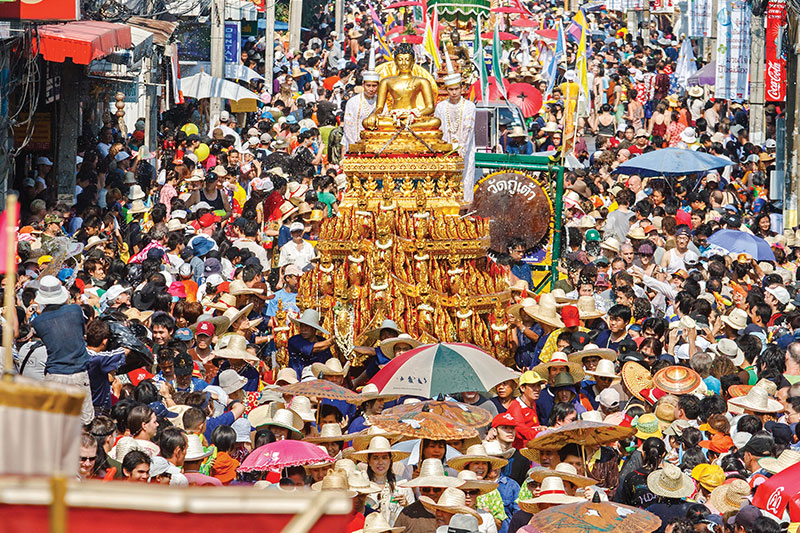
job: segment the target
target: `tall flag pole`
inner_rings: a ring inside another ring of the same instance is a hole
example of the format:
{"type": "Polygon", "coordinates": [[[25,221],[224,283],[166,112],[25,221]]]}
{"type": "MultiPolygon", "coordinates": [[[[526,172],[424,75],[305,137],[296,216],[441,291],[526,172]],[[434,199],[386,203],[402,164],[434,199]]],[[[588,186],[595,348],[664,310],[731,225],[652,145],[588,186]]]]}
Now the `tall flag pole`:
{"type": "Polygon", "coordinates": [[[484,51],[481,34],[481,19],[479,14],[478,16],[476,26],[476,31],[473,51],[475,65],[479,75],[481,94],[483,105],[488,104],[488,96],[489,88],[488,73],[485,62],[484,51]]]}
{"type": "Polygon", "coordinates": [[[495,78],[497,86],[504,99],[507,99],[505,87],[503,81],[501,59],[502,51],[501,42],[499,36],[499,26],[495,23],[492,44],[492,67],[493,75],[495,78]]]}

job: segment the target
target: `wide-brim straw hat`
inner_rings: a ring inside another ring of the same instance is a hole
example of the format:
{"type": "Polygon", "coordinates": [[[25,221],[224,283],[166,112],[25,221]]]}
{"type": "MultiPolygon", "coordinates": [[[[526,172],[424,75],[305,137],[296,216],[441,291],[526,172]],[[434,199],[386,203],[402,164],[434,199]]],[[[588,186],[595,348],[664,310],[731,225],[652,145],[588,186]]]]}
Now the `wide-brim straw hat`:
{"type": "Polygon", "coordinates": [[[606,250],[614,252],[619,254],[621,247],[621,243],[617,239],[613,237],[609,237],[600,244],[600,248],[606,250]]]}
{"type": "Polygon", "coordinates": [[[644,231],[640,226],[636,226],[627,232],[626,237],[632,240],[643,240],[647,238],[647,237],[644,231]]]}
{"type": "Polygon", "coordinates": [[[212,353],[214,357],[230,359],[236,359],[254,362],[259,362],[258,357],[247,351],[247,341],[243,336],[236,334],[231,334],[222,339],[217,345],[219,347],[224,345],[224,348],[215,348],[212,353]]]}
{"type": "Polygon", "coordinates": [[[304,396],[295,396],[291,401],[288,407],[291,411],[295,413],[305,422],[314,422],[316,419],[316,410],[312,409],[310,399],[304,396]]]}
{"type": "Polygon", "coordinates": [[[654,386],[661,390],[670,394],[680,395],[689,394],[696,390],[700,386],[702,379],[698,373],[690,368],[676,365],[664,368],[655,373],[652,379],[654,386]]]}
{"type": "Polygon", "coordinates": [[[723,514],[729,512],[737,511],[747,502],[750,495],[750,486],[746,481],[739,479],[735,479],[729,483],[721,485],[712,491],[709,500],[710,503],[717,512],[723,514]]]}
{"type": "Polygon", "coordinates": [[[310,309],[306,309],[299,318],[290,317],[291,321],[297,325],[303,324],[311,327],[317,330],[327,337],[330,333],[319,324],[320,317],[319,314],[316,310],[310,309]]]}
{"type": "Polygon", "coordinates": [[[578,300],[566,297],[566,292],[562,289],[558,288],[553,290],[549,293],[555,300],[556,304],[560,304],[564,305],[569,304],[574,304],[578,300]]]}
{"type": "Polygon", "coordinates": [[[580,296],[576,303],[579,313],[579,318],[582,320],[593,320],[602,317],[605,313],[597,309],[595,299],[590,296],[580,296]]]}
{"type": "Polygon", "coordinates": [[[782,452],[777,458],[769,457],[758,459],[759,466],[774,474],[780,473],[787,468],[800,462],[800,451],[788,449],[782,452]]]}
{"type": "Polygon", "coordinates": [[[566,327],[557,312],[557,307],[555,303],[545,302],[540,301],[539,305],[535,307],[529,307],[523,308],[523,311],[536,321],[557,328],[561,328],[566,327]]]}
{"type": "MultiPolygon", "coordinates": [[[[375,483],[370,480],[366,472],[357,469],[352,472],[348,472],[348,477],[347,477],[349,489],[361,494],[375,494],[382,491],[382,486],[375,483]]],[[[379,515],[381,513],[373,513],[379,515]]]]}
{"type": "Polygon", "coordinates": [[[380,392],[375,384],[369,383],[362,388],[359,394],[360,399],[363,401],[368,401],[378,399],[388,400],[391,399],[395,399],[399,396],[395,394],[385,394],[380,392]]]}
{"type": "Polygon", "coordinates": [[[379,337],[382,330],[387,329],[392,331],[396,334],[393,336],[398,336],[403,332],[396,323],[396,322],[392,320],[387,319],[382,321],[380,325],[365,332],[364,335],[367,339],[369,341],[373,344],[379,340],[379,337]]]}
{"type": "Polygon", "coordinates": [[[312,363],[312,372],[315,376],[319,376],[321,374],[324,376],[339,376],[343,377],[347,375],[350,367],[350,362],[347,362],[343,367],[339,360],[336,357],[328,359],[325,363],[312,363]]]}
{"type": "Polygon", "coordinates": [[[393,444],[398,441],[401,437],[400,433],[389,432],[375,426],[371,426],[366,429],[356,433],[350,433],[349,436],[352,440],[352,446],[355,451],[361,451],[367,449],[371,440],[375,437],[380,436],[385,438],[393,444]]]}
{"type": "Polygon", "coordinates": [[[606,348],[601,348],[595,344],[591,343],[584,346],[584,349],[573,353],[568,356],[569,360],[577,363],[582,364],[585,357],[599,357],[606,360],[615,361],[617,357],[617,353],[615,350],[606,348]]]}
{"type": "MultiPolygon", "coordinates": [[[[252,409],[248,414],[248,419],[252,427],[257,428],[263,426],[268,422],[272,420],[276,412],[280,409],[285,409],[285,403],[281,401],[272,401],[274,402],[264,403],[252,409]]],[[[298,418],[299,424],[303,421],[298,418]]]]}
{"type": "Polygon", "coordinates": [[[141,311],[137,309],[132,307],[124,311],[123,314],[130,320],[137,320],[143,323],[147,321],[155,312],[151,310],[141,311]]]}
{"type": "Polygon", "coordinates": [[[746,312],[737,308],[733,310],[730,314],[722,316],[721,321],[725,324],[738,331],[747,327],[747,321],[748,317],[746,312]]]}
{"type": "Polygon", "coordinates": [[[241,309],[233,307],[226,309],[222,315],[209,318],[207,321],[211,323],[215,326],[215,332],[218,336],[226,332],[230,327],[230,326],[243,317],[248,316],[254,306],[251,302],[241,309]]]}
{"type": "Polygon", "coordinates": [[[621,375],[623,383],[633,396],[642,401],[647,401],[641,393],[643,389],[651,389],[653,386],[652,377],[649,371],[641,365],[633,361],[629,361],[624,364],[621,370],[621,375]]]}
{"type": "Polygon", "coordinates": [[[464,483],[461,479],[454,477],[445,475],[445,471],[442,462],[438,459],[424,459],[420,466],[419,475],[415,478],[411,480],[400,482],[397,486],[408,488],[428,487],[441,488],[459,487],[464,483]]]}
{"type": "Polygon", "coordinates": [[[438,510],[453,514],[462,513],[471,515],[479,520],[482,520],[478,512],[466,505],[466,497],[463,491],[457,488],[448,488],[443,491],[437,502],[426,496],[420,496],[420,501],[425,508],[433,514],[438,510]]]}
{"type": "Polygon", "coordinates": [[[747,410],[759,413],[775,413],[783,411],[783,407],[780,402],[770,397],[767,391],[760,387],[755,386],[744,396],[729,399],[729,403],[747,410]]]}
{"type": "Polygon", "coordinates": [[[537,483],[541,484],[546,477],[557,477],[574,485],[579,488],[583,488],[589,486],[597,484],[597,481],[589,477],[578,475],[575,467],[567,463],[560,463],[553,469],[542,467],[535,467],[528,470],[527,477],[537,483]]]}
{"type": "Polygon", "coordinates": [[[406,527],[393,527],[386,522],[386,520],[380,512],[375,512],[368,515],[365,520],[363,528],[355,531],[354,533],[399,533],[405,531],[406,527]]]}
{"type": "Polygon", "coordinates": [[[548,504],[557,505],[573,503],[585,502],[586,498],[575,496],[570,496],[567,494],[561,477],[553,476],[546,476],[542,481],[541,486],[540,495],[532,499],[522,500],[518,501],[518,505],[523,511],[534,514],[539,512],[539,504],[548,504]]]}
{"type": "Polygon", "coordinates": [[[381,351],[386,358],[390,359],[394,358],[394,349],[397,344],[408,344],[413,349],[423,345],[423,343],[415,339],[407,333],[401,333],[396,337],[390,338],[383,341],[380,344],[381,351]]]}
{"type": "Polygon", "coordinates": [[[556,366],[562,366],[567,367],[568,371],[571,375],[576,384],[581,382],[585,374],[585,372],[581,364],[569,360],[566,355],[560,352],[556,352],[551,355],[551,360],[545,363],[542,363],[531,369],[540,376],[549,376],[549,368],[556,366]]]}
{"type": "Polygon", "coordinates": [[[472,490],[478,490],[480,495],[488,494],[497,488],[498,482],[486,480],[479,480],[474,472],[470,470],[463,470],[458,473],[458,478],[464,483],[458,488],[463,491],[472,490]]]}
{"type": "Polygon", "coordinates": [[[695,486],[691,477],[685,474],[676,466],[671,464],[667,464],[661,469],[656,470],[650,473],[647,478],[647,486],[649,490],[658,496],[677,499],[690,497],[694,492],[695,486]]]}
{"type": "Polygon", "coordinates": [[[463,470],[470,462],[487,462],[491,464],[491,469],[497,469],[509,464],[507,460],[502,458],[488,455],[482,443],[468,447],[465,454],[451,459],[446,464],[455,470],[463,470]]]}
{"type": "Polygon", "coordinates": [[[614,373],[615,367],[613,362],[605,359],[601,359],[598,364],[595,370],[591,371],[587,370],[586,374],[593,377],[602,377],[609,378],[615,380],[619,380],[621,375],[614,373]]]}
{"type": "Polygon", "coordinates": [[[229,294],[234,296],[243,295],[248,295],[263,294],[265,290],[258,288],[249,288],[243,280],[238,279],[231,282],[229,286],[229,294]]]}
{"type": "Polygon", "coordinates": [[[354,490],[350,490],[346,472],[330,469],[322,480],[311,485],[311,489],[314,491],[341,491],[346,493],[351,499],[359,494],[354,490]]]}
{"type": "Polygon", "coordinates": [[[358,461],[367,462],[370,454],[390,454],[392,461],[399,461],[409,456],[411,452],[405,452],[391,449],[391,444],[388,439],[382,436],[374,436],[370,441],[368,447],[362,451],[354,452],[351,456],[351,460],[358,461]]]}
{"type": "Polygon", "coordinates": [[[303,440],[314,443],[341,442],[347,441],[351,439],[351,436],[342,433],[340,424],[329,423],[331,424],[323,424],[319,435],[314,437],[307,437],[303,440]]]}
{"type": "Polygon", "coordinates": [[[287,430],[298,439],[302,439],[303,435],[302,431],[304,424],[304,422],[298,414],[288,409],[278,409],[271,419],[265,421],[261,426],[273,426],[282,428],[287,430]]]}
{"type": "Polygon", "coordinates": [[[522,322],[521,311],[527,307],[531,308],[532,313],[538,305],[535,299],[530,297],[526,297],[519,303],[513,304],[508,306],[507,311],[511,316],[515,317],[518,321],[522,322]]]}

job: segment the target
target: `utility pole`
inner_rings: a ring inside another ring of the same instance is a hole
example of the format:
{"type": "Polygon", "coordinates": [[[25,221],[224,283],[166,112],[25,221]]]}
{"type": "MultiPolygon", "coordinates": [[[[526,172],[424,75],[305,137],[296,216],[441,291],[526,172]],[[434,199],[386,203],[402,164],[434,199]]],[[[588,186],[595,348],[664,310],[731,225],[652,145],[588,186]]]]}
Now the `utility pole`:
{"type": "Polygon", "coordinates": [[[265,39],[265,48],[264,52],[265,62],[265,70],[264,75],[265,79],[265,83],[270,93],[272,92],[273,82],[274,48],[275,7],[277,0],[266,0],[265,11],[266,18],[265,39]]]}
{"type": "Polygon", "coordinates": [[[749,140],[755,144],[763,144],[765,135],[765,125],[764,112],[765,90],[764,76],[765,72],[765,50],[766,38],[764,12],[759,16],[753,15],[751,19],[750,93],[749,140]]]}
{"type": "Polygon", "coordinates": [[[290,0],[289,9],[289,47],[295,54],[298,51],[301,40],[301,26],[302,18],[303,0],[290,0]]]}
{"type": "Polygon", "coordinates": [[[335,0],[335,31],[339,39],[343,38],[343,33],[344,9],[343,0],[335,0]]]}
{"type": "MultiPolygon", "coordinates": [[[[224,31],[225,9],[225,0],[211,0],[211,39],[210,46],[211,76],[222,79],[224,78],[225,61],[224,50],[224,31]]],[[[222,110],[222,103],[220,98],[210,98],[209,116],[210,122],[212,126],[216,123],[222,110]]]]}

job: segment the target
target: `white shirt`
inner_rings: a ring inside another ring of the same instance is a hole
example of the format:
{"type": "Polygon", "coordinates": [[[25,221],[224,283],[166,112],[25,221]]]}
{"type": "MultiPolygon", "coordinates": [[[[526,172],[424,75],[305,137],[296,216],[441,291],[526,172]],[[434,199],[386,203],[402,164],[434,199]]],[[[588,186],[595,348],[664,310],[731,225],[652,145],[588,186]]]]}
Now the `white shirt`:
{"type": "Polygon", "coordinates": [[[280,248],[279,267],[293,264],[302,270],[308,265],[315,256],[315,250],[311,244],[304,240],[300,249],[296,245],[293,240],[285,244],[280,248]]]}
{"type": "Polygon", "coordinates": [[[362,93],[350,98],[346,104],[343,123],[344,136],[342,140],[343,150],[345,151],[350,144],[360,141],[360,133],[363,129],[362,121],[372,113],[376,105],[376,98],[368,99],[362,93]]]}
{"type": "Polygon", "coordinates": [[[239,239],[233,242],[234,247],[251,251],[258,259],[262,266],[262,271],[270,271],[270,262],[265,249],[257,243],[251,240],[243,239],[239,239]]]}

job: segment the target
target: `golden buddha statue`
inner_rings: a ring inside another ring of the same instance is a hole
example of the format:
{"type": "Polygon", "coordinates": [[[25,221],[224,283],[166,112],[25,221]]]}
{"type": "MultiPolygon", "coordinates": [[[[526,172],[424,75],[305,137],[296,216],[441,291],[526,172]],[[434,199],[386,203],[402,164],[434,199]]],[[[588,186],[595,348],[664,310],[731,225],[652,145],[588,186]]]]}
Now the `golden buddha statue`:
{"type": "Polygon", "coordinates": [[[423,77],[415,76],[412,72],[415,62],[413,47],[407,43],[401,43],[394,51],[394,62],[397,68],[398,75],[384,78],[379,83],[376,108],[363,122],[363,126],[369,130],[382,129],[395,129],[399,125],[406,126],[413,130],[431,130],[440,128],[441,121],[434,116],[436,101],[433,90],[429,81],[423,77]],[[388,115],[381,114],[387,103],[387,97],[391,97],[391,105],[388,109],[388,115]],[[420,109],[417,105],[418,94],[422,96],[424,105],[420,109]]]}

